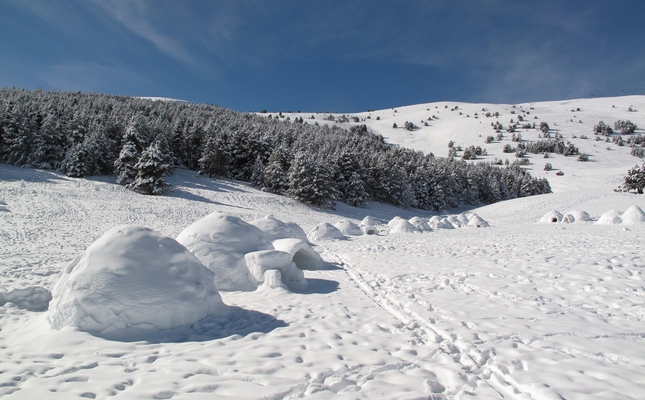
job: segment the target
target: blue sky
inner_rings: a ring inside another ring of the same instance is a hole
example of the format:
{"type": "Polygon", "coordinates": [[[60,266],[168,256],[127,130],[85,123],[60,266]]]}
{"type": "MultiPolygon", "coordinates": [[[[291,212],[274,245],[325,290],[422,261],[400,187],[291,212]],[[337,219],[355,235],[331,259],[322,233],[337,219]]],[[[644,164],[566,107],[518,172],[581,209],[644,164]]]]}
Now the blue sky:
{"type": "Polygon", "coordinates": [[[384,0],[345,1],[265,0],[248,1],[80,0],[0,0],[0,86],[98,92],[124,95],[172,97],[198,103],[211,103],[241,111],[320,111],[355,112],[436,101],[512,103],[573,98],[645,94],[645,1],[479,0],[422,1],[384,0]]]}

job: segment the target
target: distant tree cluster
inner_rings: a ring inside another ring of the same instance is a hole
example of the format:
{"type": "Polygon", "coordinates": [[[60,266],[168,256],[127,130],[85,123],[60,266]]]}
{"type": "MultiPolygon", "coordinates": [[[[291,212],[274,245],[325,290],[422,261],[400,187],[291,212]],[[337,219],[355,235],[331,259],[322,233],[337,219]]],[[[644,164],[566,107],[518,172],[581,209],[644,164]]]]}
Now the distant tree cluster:
{"type": "Polygon", "coordinates": [[[521,143],[517,143],[517,148],[529,153],[535,154],[548,153],[554,153],[564,155],[566,156],[579,154],[578,148],[570,142],[565,142],[560,139],[548,139],[546,140],[539,140],[535,142],[521,143]]]}
{"type": "Polygon", "coordinates": [[[491,203],[507,199],[551,192],[547,180],[534,178],[518,167],[500,167],[485,163],[469,163],[390,145],[381,136],[370,133],[364,125],[346,128],[310,125],[300,118],[297,123],[277,118],[233,111],[212,105],[157,101],[130,97],[74,92],[51,92],[4,88],[0,92],[0,156],[2,161],[10,165],[61,170],[69,176],[113,175],[119,183],[139,192],[153,194],[163,193],[168,187],[163,178],[179,167],[195,170],[212,178],[230,178],[252,183],[265,191],[288,196],[308,204],[330,207],[337,200],[357,207],[369,200],[407,207],[439,210],[465,204],[491,203]]]}

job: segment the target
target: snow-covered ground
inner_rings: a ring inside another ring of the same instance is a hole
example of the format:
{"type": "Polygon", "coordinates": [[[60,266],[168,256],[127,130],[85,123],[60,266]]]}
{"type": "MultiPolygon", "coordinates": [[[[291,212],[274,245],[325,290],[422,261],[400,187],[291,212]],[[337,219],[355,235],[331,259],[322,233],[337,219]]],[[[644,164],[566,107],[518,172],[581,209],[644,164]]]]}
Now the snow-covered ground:
{"type": "MultiPolygon", "coordinates": [[[[522,105],[572,141],[593,160],[585,164],[559,155],[547,160],[566,174],[544,173],[542,156],[531,156],[533,172],[548,177],[556,193],[446,213],[475,212],[491,226],[482,228],[466,227],[411,233],[388,233],[387,222],[396,217],[429,219],[434,213],[413,209],[405,210],[374,203],[363,209],[339,204],[335,211],[310,208],[284,197],[263,193],[243,183],[224,180],[214,181],[182,169],[169,179],[175,190],[167,196],[142,196],[113,183],[113,178],[72,179],[55,172],[0,166],[0,396],[11,398],[223,398],[281,399],[286,398],[368,398],[411,399],[431,398],[606,399],[645,398],[645,224],[537,223],[548,212],[586,211],[594,220],[610,209],[624,211],[635,204],[645,210],[645,196],[613,192],[628,169],[640,161],[612,143],[596,142],[590,128],[601,119],[610,124],[624,118],[644,127],[645,96],[522,105]],[[104,337],[68,327],[56,330],[49,324],[47,306],[60,271],[106,232],[119,225],[141,225],[174,239],[187,227],[216,210],[250,222],[271,213],[279,220],[298,223],[307,233],[322,222],[335,224],[343,218],[357,223],[372,215],[378,235],[348,236],[347,240],[317,241],[314,247],[327,263],[323,270],[305,271],[308,287],[302,294],[264,285],[254,292],[219,292],[230,313],[225,317],[208,317],[197,324],[164,331],[148,330],[132,338],[104,337]],[[587,140],[567,136],[587,134],[587,140]]],[[[490,159],[505,157],[500,148],[510,140],[485,146],[484,138],[492,133],[491,118],[473,118],[474,112],[483,108],[505,115],[498,120],[506,126],[513,106],[448,103],[444,103],[373,112],[368,125],[392,142],[445,155],[449,139],[464,147],[472,144],[487,147],[490,159]],[[391,128],[392,123],[418,122],[429,112],[441,118],[413,132],[391,128]],[[457,104],[463,115],[449,109],[457,104]]],[[[534,133],[521,131],[524,139],[534,133]]]]}

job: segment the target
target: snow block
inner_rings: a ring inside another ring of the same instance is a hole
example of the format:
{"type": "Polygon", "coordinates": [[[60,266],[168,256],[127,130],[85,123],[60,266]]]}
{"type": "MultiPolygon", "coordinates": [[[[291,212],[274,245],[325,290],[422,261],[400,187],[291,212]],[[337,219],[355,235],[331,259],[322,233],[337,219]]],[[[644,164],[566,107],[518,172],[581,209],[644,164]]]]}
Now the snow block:
{"type": "Polygon", "coordinates": [[[339,229],[332,225],[328,223],[321,223],[315,227],[309,232],[307,236],[309,240],[313,242],[317,241],[332,240],[343,240],[348,239],[339,229]]]}
{"type": "Polygon", "coordinates": [[[272,244],[276,250],[288,253],[293,261],[299,269],[306,270],[321,270],[324,266],[324,262],[320,255],[314,250],[308,242],[297,239],[280,239],[273,242],[272,244]]]}
{"type": "Polygon", "coordinates": [[[178,235],[177,240],[196,256],[206,267],[215,273],[215,281],[218,289],[227,291],[244,290],[256,290],[249,278],[249,272],[245,262],[245,254],[257,251],[274,249],[264,232],[257,227],[248,223],[237,217],[221,213],[215,212],[192,224],[178,235]]]}
{"type": "Polygon", "coordinates": [[[561,213],[555,210],[554,210],[547,213],[540,219],[539,223],[558,223],[562,222],[563,217],[561,213]]]}
{"type": "Polygon", "coordinates": [[[229,308],[223,303],[214,283],[214,274],[183,246],[173,239],[146,228],[138,226],[118,226],[108,231],[68,265],[59,275],[52,292],[53,299],[50,304],[48,319],[54,330],[70,326],[87,332],[106,333],[131,328],[146,330],[164,330],[191,325],[209,316],[226,316],[229,308]]]}
{"type": "Polygon", "coordinates": [[[251,222],[250,224],[255,226],[265,233],[269,241],[287,238],[297,238],[306,240],[306,235],[302,229],[296,224],[288,224],[276,219],[271,213],[265,217],[251,222]]]}
{"type": "Polygon", "coordinates": [[[572,211],[567,212],[563,217],[562,222],[565,223],[573,223],[588,222],[592,221],[590,216],[587,212],[583,211],[572,210],[572,211]]]}
{"type": "Polygon", "coordinates": [[[11,290],[7,292],[0,292],[0,306],[10,302],[19,308],[32,311],[46,311],[52,298],[51,292],[44,288],[40,287],[27,287],[27,288],[11,290]]]}
{"type": "Polygon", "coordinates": [[[298,292],[303,290],[308,286],[302,270],[298,268],[292,260],[292,256],[288,253],[276,250],[266,250],[246,254],[245,258],[253,284],[258,285],[264,283],[266,271],[275,270],[279,271],[282,281],[291,291],[298,292]]]}
{"type": "Polygon", "coordinates": [[[279,270],[269,270],[265,272],[264,278],[264,282],[263,286],[273,289],[281,288],[283,289],[287,289],[287,287],[282,280],[281,274],[279,270]]]}
{"type": "Polygon", "coordinates": [[[645,213],[638,206],[634,205],[625,211],[625,212],[622,216],[622,224],[645,224],[645,213]]]}
{"type": "Polygon", "coordinates": [[[358,225],[351,221],[346,219],[341,219],[343,220],[338,221],[334,226],[340,230],[344,235],[349,236],[362,236],[363,232],[358,225]]]}
{"type": "Polygon", "coordinates": [[[420,217],[414,216],[416,217],[411,218],[408,222],[417,228],[419,231],[424,232],[432,231],[432,229],[430,225],[429,225],[427,221],[420,217]]]}
{"type": "Polygon", "coordinates": [[[622,223],[622,212],[612,209],[602,214],[600,218],[596,222],[596,224],[605,225],[616,225],[622,223]]]}

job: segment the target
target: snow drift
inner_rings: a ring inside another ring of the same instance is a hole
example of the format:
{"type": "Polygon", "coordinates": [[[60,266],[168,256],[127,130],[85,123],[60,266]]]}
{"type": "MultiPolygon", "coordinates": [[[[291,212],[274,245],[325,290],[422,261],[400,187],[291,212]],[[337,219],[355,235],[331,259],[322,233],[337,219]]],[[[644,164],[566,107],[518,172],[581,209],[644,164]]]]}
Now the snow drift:
{"type": "Polygon", "coordinates": [[[228,308],[222,301],[214,283],[214,274],[183,246],[173,239],[146,228],[138,226],[118,226],[108,231],[68,265],[59,275],[52,292],[53,299],[50,304],[48,319],[54,330],[70,326],[89,332],[106,333],[129,328],[148,330],[163,330],[190,325],[209,316],[215,315],[222,316],[228,314],[228,308]]]}

